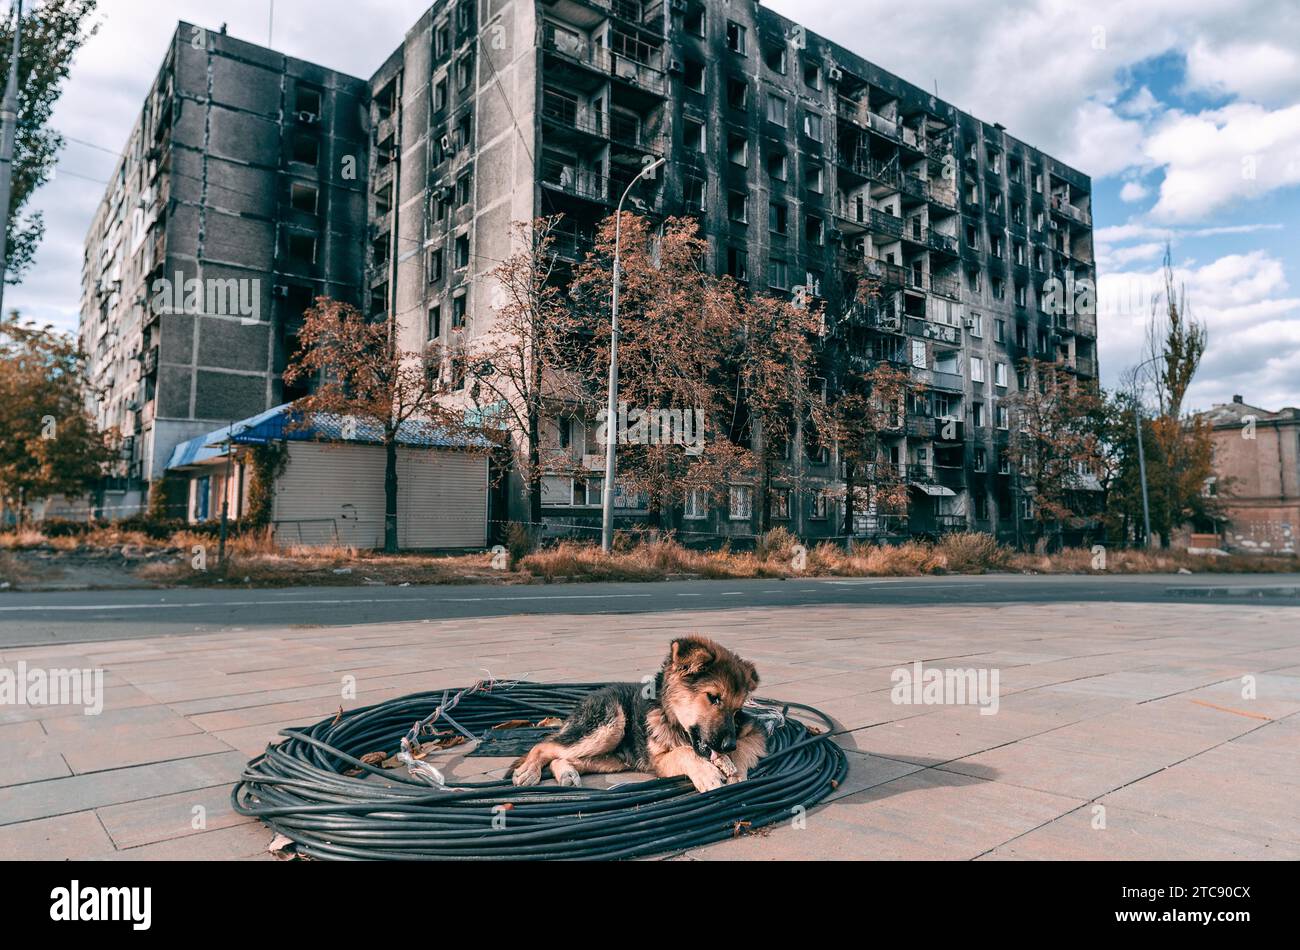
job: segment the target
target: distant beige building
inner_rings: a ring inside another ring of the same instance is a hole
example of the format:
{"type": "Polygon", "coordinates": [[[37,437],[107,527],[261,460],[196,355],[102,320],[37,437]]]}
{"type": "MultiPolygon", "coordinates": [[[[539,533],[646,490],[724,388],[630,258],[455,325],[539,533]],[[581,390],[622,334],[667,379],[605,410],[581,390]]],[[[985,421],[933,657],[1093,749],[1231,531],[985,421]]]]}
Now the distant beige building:
{"type": "Polygon", "coordinates": [[[1239,552],[1297,554],[1297,535],[1300,531],[1300,409],[1291,406],[1274,412],[1246,404],[1238,394],[1230,404],[1216,405],[1204,415],[1213,425],[1215,481],[1207,489],[1224,498],[1225,520],[1222,542],[1228,550],[1239,552]]]}

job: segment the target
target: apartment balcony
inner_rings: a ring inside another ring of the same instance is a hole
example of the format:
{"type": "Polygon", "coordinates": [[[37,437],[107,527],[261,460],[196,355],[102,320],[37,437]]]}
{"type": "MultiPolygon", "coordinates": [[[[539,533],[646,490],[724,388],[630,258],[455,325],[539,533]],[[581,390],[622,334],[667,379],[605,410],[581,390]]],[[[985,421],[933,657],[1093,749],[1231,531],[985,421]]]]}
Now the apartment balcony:
{"type": "Polygon", "coordinates": [[[1078,375],[1083,377],[1096,378],[1096,362],[1092,357],[1076,356],[1068,362],[1070,367],[1078,375]]]}
{"type": "Polygon", "coordinates": [[[1064,313],[1059,313],[1054,315],[1053,325],[1057,332],[1064,336],[1071,335],[1094,339],[1096,338],[1096,314],[1064,313]]]}
{"type": "Polygon", "coordinates": [[[572,196],[604,204],[609,203],[610,179],[595,171],[552,162],[543,161],[540,183],[543,187],[572,196]]]}
{"type": "Polygon", "coordinates": [[[907,436],[912,438],[929,439],[933,438],[935,430],[935,423],[932,417],[908,413],[905,420],[904,431],[907,436]]]}
{"type": "Polygon", "coordinates": [[[544,90],[541,113],[543,121],[548,127],[567,133],[572,133],[598,138],[607,138],[610,134],[608,114],[592,110],[580,111],[575,101],[552,90],[544,90]]]}
{"type": "Polygon", "coordinates": [[[930,203],[955,214],[958,209],[958,199],[956,189],[930,180],[926,198],[930,203]]]}
{"type": "Polygon", "coordinates": [[[662,51],[620,33],[612,33],[611,46],[600,46],[581,40],[574,40],[570,34],[543,25],[541,45],[544,51],[554,58],[555,64],[567,67],[559,74],[572,77],[572,84],[581,88],[591,88],[591,81],[611,79],[625,85],[628,89],[656,98],[664,98],[667,90],[666,75],[662,67],[662,51]],[[577,76],[578,72],[584,73],[588,80],[586,84],[577,76]]]}
{"type": "Polygon", "coordinates": [[[967,531],[969,527],[966,516],[958,514],[935,514],[934,519],[935,533],[944,534],[961,533],[967,531]]]}
{"type": "Polygon", "coordinates": [[[925,291],[954,300],[961,301],[960,282],[957,278],[940,275],[914,269],[905,269],[905,287],[911,290],[920,291],[925,291]]]}
{"type": "Polygon", "coordinates": [[[899,179],[899,187],[904,195],[914,198],[921,203],[929,200],[929,182],[917,176],[909,174],[902,174],[899,179]]]}
{"type": "Polygon", "coordinates": [[[966,475],[964,466],[956,466],[940,465],[936,463],[934,467],[934,478],[938,484],[955,491],[963,491],[966,486],[966,475]]]}
{"type": "Polygon", "coordinates": [[[874,258],[866,258],[866,267],[868,275],[881,283],[882,287],[889,288],[901,288],[907,285],[909,280],[909,272],[903,266],[874,258]]]}
{"type": "Polygon", "coordinates": [[[609,0],[607,6],[613,16],[619,19],[643,29],[647,29],[653,32],[661,32],[663,24],[663,14],[664,4],[659,0],[644,2],[640,0],[609,0]]]}
{"type": "Polygon", "coordinates": [[[872,208],[869,215],[870,228],[873,232],[889,236],[895,239],[902,239],[904,232],[904,221],[900,217],[872,208]]]}
{"type": "Polygon", "coordinates": [[[914,372],[915,378],[926,384],[929,388],[952,392],[963,392],[965,387],[965,379],[959,374],[943,371],[917,368],[914,372]]]}
{"type": "Polygon", "coordinates": [[[895,307],[890,303],[878,299],[865,303],[855,302],[849,305],[844,315],[845,321],[857,326],[875,331],[901,335],[904,331],[904,324],[895,307]]]}
{"type": "Polygon", "coordinates": [[[1073,223],[1084,228],[1091,228],[1092,224],[1090,212],[1071,204],[1066,196],[1059,194],[1053,194],[1050,203],[1053,212],[1068,219],[1073,223]]]}
{"type": "Polygon", "coordinates": [[[626,147],[640,152],[661,155],[665,154],[667,146],[665,135],[647,129],[644,123],[628,119],[616,112],[609,120],[608,138],[616,145],[626,147]]]}
{"type": "Polygon", "coordinates": [[[956,346],[961,345],[963,332],[961,327],[922,319],[915,317],[907,317],[906,330],[908,335],[914,336],[956,346]]]}
{"type": "Polygon", "coordinates": [[[585,259],[587,252],[593,248],[595,243],[593,234],[574,228],[564,229],[558,228],[550,233],[552,242],[550,246],[551,252],[559,259],[575,263],[580,262],[585,259]]]}

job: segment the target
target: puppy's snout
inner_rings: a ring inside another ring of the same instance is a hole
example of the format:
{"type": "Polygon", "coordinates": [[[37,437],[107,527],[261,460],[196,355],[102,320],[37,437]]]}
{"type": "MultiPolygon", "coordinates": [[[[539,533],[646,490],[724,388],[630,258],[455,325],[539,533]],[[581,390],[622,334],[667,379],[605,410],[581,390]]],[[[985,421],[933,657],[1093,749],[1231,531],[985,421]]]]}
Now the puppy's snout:
{"type": "Polygon", "coordinates": [[[719,739],[716,743],[716,747],[719,752],[726,753],[730,753],[736,749],[737,744],[734,736],[726,736],[719,739]]]}

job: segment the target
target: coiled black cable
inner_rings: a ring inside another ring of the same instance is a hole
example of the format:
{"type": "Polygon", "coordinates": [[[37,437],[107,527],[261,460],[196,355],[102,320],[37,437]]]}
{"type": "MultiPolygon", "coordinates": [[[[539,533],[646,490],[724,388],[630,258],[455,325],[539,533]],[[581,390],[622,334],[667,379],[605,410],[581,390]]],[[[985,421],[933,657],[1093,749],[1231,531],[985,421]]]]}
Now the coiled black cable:
{"type": "MultiPolygon", "coordinates": [[[[459,860],[618,859],[678,851],[726,839],[791,817],[822,799],[843,780],[848,768],[845,753],[830,739],[831,720],[813,707],[758,701],[781,712],[794,710],[821,721],[821,732],[786,714],[768,738],[768,752],[745,780],[701,794],[683,777],[642,781],[606,788],[561,787],[550,783],[518,788],[508,780],[449,782],[450,788],[438,788],[398,770],[380,768],[360,760],[368,752],[393,749],[414,723],[426,718],[446,700],[447,691],[420,693],[346,712],[304,728],[280,730],[287,739],[250,762],[230,795],[236,813],[256,817],[297,844],[298,852],[319,859],[459,860]]],[[[513,682],[466,689],[455,707],[455,722],[479,736],[506,720],[565,717],[586,694],[605,684],[544,684],[513,682]]]]}

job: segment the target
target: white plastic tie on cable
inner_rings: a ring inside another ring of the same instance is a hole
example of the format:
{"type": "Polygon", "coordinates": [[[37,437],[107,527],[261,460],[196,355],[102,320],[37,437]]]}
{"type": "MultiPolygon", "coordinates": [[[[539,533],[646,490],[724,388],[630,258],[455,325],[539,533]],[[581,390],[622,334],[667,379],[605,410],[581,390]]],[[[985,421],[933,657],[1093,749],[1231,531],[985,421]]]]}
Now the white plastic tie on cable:
{"type": "Polygon", "coordinates": [[[409,773],[412,777],[422,779],[446,790],[447,785],[443,774],[430,763],[416,759],[412,753],[412,747],[408,738],[402,738],[401,749],[397,756],[398,760],[406,765],[409,773]]]}

